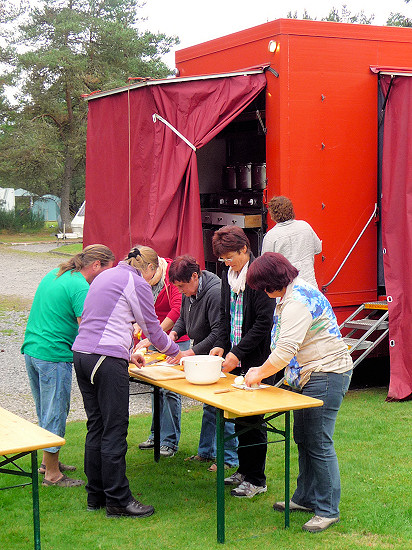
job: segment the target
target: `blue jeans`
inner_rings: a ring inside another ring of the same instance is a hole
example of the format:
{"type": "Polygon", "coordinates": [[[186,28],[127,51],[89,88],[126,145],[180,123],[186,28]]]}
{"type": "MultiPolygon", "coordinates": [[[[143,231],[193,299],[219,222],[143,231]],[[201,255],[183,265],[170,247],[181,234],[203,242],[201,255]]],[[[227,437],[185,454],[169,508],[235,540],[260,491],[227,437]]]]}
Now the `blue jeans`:
{"type": "MultiPolygon", "coordinates": [[[[171,448],[177,452],[179,443],[181,431],[181,396],[174,392],[160,388],[159,393],[160,421],[160,445],[164,445],[171,448]]],[[[149,439],[154,439],[154,421],[152,417],[151,434],[149,439]]],[[[152,397],[152,413],[153,411],[153,395],[152,397]]]]}
{"type": "Polygon", "coordinates": [[[343,399],[349,387],[352,370],[342,374],[322,372],[312,374],[302,392],[305,395],[323,400],[323,406],[294,411],[294,440],[298,447],[299,459],[299,472],[297,480],[297,487],[292,497],[292,501],[303,506],[314,509],[316,515],[329,518],[339,517],[339,505],[341,492],[339,467],[333,441],[333,436],[337,415],[343,399]]]}
{"type": "MultiPolygon", "coordinates": [[[[174,392],[160,388],[159,393],[160,421],[160,445],[164,445],[171,448],[177,452],[179,443],[181,431],[181,396],[174,392]]],[[[182,342],[178,342],[179,348],[182,352],[190,348],[190,339],[182,342]]],[[[154,439],[154,422],[152,417],[151,432],[149,439],[154,439]]],[[[152,414],[153,412],[153,396],[152,398],[152,414]]]]}
{"type": "MultiPolygon", "coordinates": [[[[203,411],[202,424],[198,449],[198,455],[207,459],[216,459],[216,408],[210,405],[204,404],[203,407],[203,411]]],[[[225,443],[224,454],[224,462],[231,467],[238,467],[238,461],[237,450],[238,442],[237,438],[234,438],[225,443]]],[[[225,438],[234,434],[234,424],[230,422],[225,422],[224,433],[225,438]]]]}
{"type": "MultiPolygon", "coordinates": [[[[51,362],[37,359],[25,354],[25,362],[32,393],[35,403],[39,426],[61,437],[65,436],[66,420],[69,412],[72,378],[72,363],[66,362],[51,362]]],[[[61,447],[50,447],[45,450],[51,453],[57,453],[61,447]]]]}

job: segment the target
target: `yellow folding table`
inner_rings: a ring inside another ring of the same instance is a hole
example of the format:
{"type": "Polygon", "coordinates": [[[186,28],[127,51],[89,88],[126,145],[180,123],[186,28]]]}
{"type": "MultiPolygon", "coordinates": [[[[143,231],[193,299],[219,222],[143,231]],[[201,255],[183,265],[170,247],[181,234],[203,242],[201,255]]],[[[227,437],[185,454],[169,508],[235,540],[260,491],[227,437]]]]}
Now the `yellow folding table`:
{"type": "Polygon", "coordinates": [[[217,431],[216,436],[217,452],[217,540],[222,544],[225,540],[224,478],[224,421],[247,416],[266,415],[264,421],[268,431],[281,435],[285,444],[285,527],[289,527],[290,473],[290,411],[307,408],[322,406],[322,401],[291,391],[269,386],[265,388],[253,390],[236,389],[233,384],[235,376],[228,374],[216,383],[209,385],[195,385],[186,381],[178,367],[164,367],[157,377],[149,367],[137,368],[130,364],[129,371],[130,375],[140,381],[153,386],[154,402],[153,418],[154,422],[154,459],[159,462],[160,454],[159,388],[163,388],[213,406],[217,409],[217,431]],[[285,417],[284,429],[279,429],[272,426],[270,422],[281,415],[285,417]],[[177,371],[175,376],[163,374],[165,368],[177,371]]]}
{"type": "Polygon", "coordinates": [[[39,501],[38,478],[37,450],[57,446],[63,446],[66,440],[0,407],[0,473],[29,477],[31,481],[21,484],[1,488],[4,489],[18,487],[32,484],[33,521],[34,527],[34,546],[35,550],[40,550],[41,546],[40,537],[40,524],[39,501]],[[29,454],[31,454],[31,471],[29,472],[23,470],[15,461],[29,454]],[[13,464],[14,469],[10,469],[13,464]],[[5,455],[13,455],[8,457],[5,455]]]}

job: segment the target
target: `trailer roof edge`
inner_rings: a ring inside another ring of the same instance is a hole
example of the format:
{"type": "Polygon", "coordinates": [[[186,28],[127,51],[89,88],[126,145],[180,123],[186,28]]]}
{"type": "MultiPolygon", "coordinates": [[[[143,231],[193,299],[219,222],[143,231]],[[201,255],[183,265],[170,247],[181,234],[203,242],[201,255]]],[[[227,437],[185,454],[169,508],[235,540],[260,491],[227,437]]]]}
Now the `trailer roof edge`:
{"type": "Polygon", "coordinates": [[[266,71],[267,66],[266,65],[259,68],[247,69],[226,73],[219,73],[215,74],[183,77],[175,77],[164,79],[147,79],[114,89],[105,91],[97,91],[87,95],[81,97],[87,101],[104,97],[110,95],[126,92],[135,89],[147,86],[152,86],[170,84],[182,82],[204,80],[248,75],[257,74],[261,74],[266,71]]]}
{"type": "Polygon", "coordinates": [[[393,76],[404,76],[408,77],[412,76],[412,67],[398,67],[378,66],[370,66],[370,70],[374,73],[377,74],[393,76]]]}

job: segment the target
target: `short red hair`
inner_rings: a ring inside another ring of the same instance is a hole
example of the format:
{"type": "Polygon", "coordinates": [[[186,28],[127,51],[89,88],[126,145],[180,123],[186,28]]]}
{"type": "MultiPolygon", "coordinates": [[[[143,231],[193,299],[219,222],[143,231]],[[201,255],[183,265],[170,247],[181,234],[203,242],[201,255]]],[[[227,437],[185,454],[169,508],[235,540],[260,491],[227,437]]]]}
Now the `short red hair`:
{"type": "Polygon", "coordinates": [[[256,290],[260,290],[269,292],[280,291],[291,283],[297,276],[299,272],[282,254],[271,252],[267,252],[255,259],[249,266],[247,274],[247,284],[252,288],[256,290]]]}

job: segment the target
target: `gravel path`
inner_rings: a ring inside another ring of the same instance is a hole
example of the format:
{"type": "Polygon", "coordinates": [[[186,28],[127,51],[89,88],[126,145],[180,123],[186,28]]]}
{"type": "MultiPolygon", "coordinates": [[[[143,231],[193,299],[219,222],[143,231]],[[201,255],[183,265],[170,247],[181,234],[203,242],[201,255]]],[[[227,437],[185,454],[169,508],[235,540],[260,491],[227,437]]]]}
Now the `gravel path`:
{"type": "MultiPolygon", "coordinates": [[[[36,422],[37,418],[34,404],[25,368],[24,359],[20,351],[31,303],[38,285],[45,274],[65,260],[65,256],[48,252],[56,247],[56,243],[49,244],[39,244],[4,246],[0,245],[0,299],[6,300],[10,306],[4,311],[0,309],[0,406],[7,409],[32,422],[36,422]]],[[[80,392],[74,374],[73,381],[70,411],[68,421],[81,420],[86,419],[80,392]]],[[[151,412],[151,405],[150,396],[146,394],[141,395],[130,395],[130,415],[151,412]]],[[[146,391],[143,385],[136,383],[131,383],[131,393],[146,391]]],[[[185,409],[199,403],[186,398],[182,398],[182,404],[185,409]]],[[[64,244],[59,251],[64,254],[64,244]]]]}

